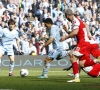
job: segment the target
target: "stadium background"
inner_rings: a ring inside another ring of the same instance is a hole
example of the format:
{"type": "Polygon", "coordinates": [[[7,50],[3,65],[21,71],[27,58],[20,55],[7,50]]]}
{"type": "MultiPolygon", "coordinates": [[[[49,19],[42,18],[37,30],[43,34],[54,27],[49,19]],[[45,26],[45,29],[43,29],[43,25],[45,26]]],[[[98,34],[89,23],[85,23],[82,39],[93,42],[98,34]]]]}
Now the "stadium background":
{"type": "MultiPolygon", "coordinates": [[[[81,80],[81,82],[79,83],[67,83],[66,81],[70,79],[72,79],[72,77],[68,77],[67,74],[72,72],[72,70],[68,71],[67,72],[62,70],[64,66],[58,66],[54,68],[51,68],[49,74],[49,78],[47,79],[37,79],[37,76],[41,74],[42,69],[42,65],[40,68],[41,62],[42,61],[36,62],[36,66],[37,64],[40,66],[34,67],[35,66],[29,67],[30,66],[34,64],[29,62],[33,62],[35,58],[39,60],[40,60],[46,57],[44,56],[40,56],[40,58],[37,56],[33,56],[27,55],[30,53],[23,53],[26,55],[24,55],[16,56],[16,61],[17,65],[22,66],[18,68],[15,65],[14,74],[16,76],[9,78],[8,75],[8,64],[9,64],[8,60],[9,60],[7,56],[5,56],[2,58],[2,62],[0,68],[0,90],[66,90],[86,90],[99,90],[100,88],[100,78],[93,78],[87,75],[82,71],[80,76],[81,80]],[[29,72],[29,73],[28,77],[22,78],[19,73],[21,68],[27,68],[28,68],[29,72]],[[22,60],[22,63],[20,63],[21,61],[19,60],[22,60]],[[17,61],[18,58],[18,63],[17,61]],[[25,64],[25,67],[24,66],[25,64]]],[[[19,23],[16,24],[17,27],[16,27],[19,33],[20,41],[21,39],[25,40],[25,38],[27,38],[29,43],[32,34],[32,36],[33,39],[35,38],[35,45],[34,43],[34,39],[33,42],[32,41],[34,47],[35,46],[37,50],[37,55],[39,55],[40,54],[39,49],[40,49],[39,46],[43,44],[45,41],[43,40],[42,42],[41,38],[38,38],[38,34],[41,33],[37,31],[35,34],[37,35],[35,36],[32,33],[32,31],[30,35],[30,32],[26,32],[25,30],[30,30],[30,27],[26,26],[30,24],[32,23],[30,23],[33,18],[33,21],[35,17],[33,16],[30,21],[30,19],[29,20],[27,14],[25,15],[26,12],[25,11],[23,12],[23,11],[19,13],[14,11],[13,13],[11,12],[9,13],[8,11],[10,10],[6,10],[9,3],[8,0],[0,0],[0,25],[3,29],[4,28],[8,26],[7,23],[8,19],[11,17],[16,20],[16,18],[19,18],[21,14],[20,13],[23,13],[30,22],[29,22],[25,24],[26,21],[24,19],[23,22],[15,21],[19,23]],[[5,12],[6,14],[7,12],[7,15],[3,14],[3,8],[5,12]],[[5,9],[2,7],[2,3],[4,6],[6,9],[5,9]],[[12,16],[8,15],[11,14],[12,14],[12,16]]],[[[99,34],[100,32],[98,27],[100,23],[100,0],[75,0],[76,1],[83,1],[87,2],[88,1],[88,5],[90,1],[96,1],[97,6],[96,13],[95,11],[96,15],[95,21],[99,21],[99,23],[94,23],[90,20],[86,23],[89,23],[90,29],[90,31],[92,31],[91,27],[95,27],[94,28],[96,32],[97,31],[99,32],[97,33],[95,32],[95,35],[93,32],[93,36],[96,37],[99,46],[100,41],[99,38],[100,38],[99,34]],[[90,24],[91,21],[94,24],[91,26],[90,24]]],[[[45,34],[45,32],[41,17],[39,17],[38,18],[40,23],[41,21],[41,29],[40,28],[40,27],[36,30],[40,30],[39,29],[42,31],[42,30],[44,31],[40,34],[46,35],[45,34]]],[[[60,5],[59,0],[47,0],[52,2],[54,6],[52,7],[55,8],[56,11],[57,5],[60,5]]],[[[69,45],[73,45],[76,44],[75,42],[70,44],[69,41],[71,42],[70,40],[65,42],[69,45]]],[[[62,61],[61,60],[60,65],[64,64],[65,66],[66,61],[62,61]]],[[[54,22],[58,21],[55,18],[56,15],[52,14],[54,15],[53,18],[55,20],[54,22]]],[[[16,1],[22,1],[20,0],[12,0],[13,2],[16,1]]],[[[16,47],[15,50],[15,54],[19,54],[17,53],[16,52],[16,47]]],[[[45,55],[47,51],[44,51],[44,53],[45,55]]],[[[69,1],[70,4],[71,2],[71,0],[67,0],[69,1]]],[[[43,0],[37,0],[41,2],[43,0]]],[[[69,46],[66,48],[69,49],[70,49],[69,46]]],[[[19,5],[18,7],[23,7],[19,5]]],[[[62,20],[59,22],[62,23],[62,20]]],[[[92,9],[90,9],[91,11],[92,13],[92,9]]],[[[42,16],[44,13],[41,15],[39,16],[42,16]]],[[[83,17],[83,21],[85,21],[84,19],[83,17]]],[[[62,10],[59,11],[63,12],[62,10]]],[[[58,64],[57,60],[56,63],[58,64]]],[[[28,10],[31,11],[31,9],[28,10]]],[[[35,30],[37,29],[35,28],[34,28],[35,30]]],[[[41,35],[39,36],[43,37],[41,35]]],[[[31,1],[33,0],[28,0],[31,1]]],[[[65,0],[60,0],[63,1],[65,0]]],[[[15,10],[17,11],[17,9],[15,10]]],[[[54,13],[56,13],[55,11],[54,13]]],[[[59,25],[58,23],[57,25],[59,25]]],[[[24,50],[22,51],[24,52],[24,50]]],[[[53,64],[55,64],[54,62],[53,64]]],[[[49,3],[50,5],[50,2],[49,3]]],[[[21,21],[21,18],[20,19],[21,21]]]]}

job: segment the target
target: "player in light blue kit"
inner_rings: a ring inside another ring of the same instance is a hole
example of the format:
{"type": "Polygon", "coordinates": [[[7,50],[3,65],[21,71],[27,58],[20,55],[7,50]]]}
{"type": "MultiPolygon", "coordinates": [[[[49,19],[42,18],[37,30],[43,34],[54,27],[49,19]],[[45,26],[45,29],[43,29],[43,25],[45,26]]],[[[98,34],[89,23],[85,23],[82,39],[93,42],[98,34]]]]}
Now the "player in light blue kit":
{"type": "Polygon", "coordinates": [[[10,27],[2,29],[0,31],[1,44],[0,47],[0,60],[2,56],[6,53],[8,56],[10,60],[9,72],[9,76],[13,76],[12,72],[14,68],[14,60],[15,56],[14,58],[13,44],[13,43],[16,38],[16,42],[18,46],[19,51],[20,50],[19,46],[19,42],[18,33],[15,29],[15,21],[11,19],[8,21],[8,26],[10,27]]]}
{"type": "Polygon", "coordinates": [[[50,62],[55,59],[60,55],[64,54],[68,54],[66,50],[66,52],[64,51],[63,50],[63,46],[62,42],[59,41],[61,37],[60,34],[60,29],[57,25],[53,25],[53,21],[49,18],[47,18],[44,22],[46,27],[50,30],[49,34],[50,36],[49,40],[45,43],[41,49],[42,52],[44,48],[48,46],[48,45],[52,43],[53,47],[53,50],[51,51],[49,51],[48,56],[45,58],[44,63],[44,68],[41,76],[38,76],[38,78],[48,78],[48,76],[47,76],[50,66],[50,62]]]}

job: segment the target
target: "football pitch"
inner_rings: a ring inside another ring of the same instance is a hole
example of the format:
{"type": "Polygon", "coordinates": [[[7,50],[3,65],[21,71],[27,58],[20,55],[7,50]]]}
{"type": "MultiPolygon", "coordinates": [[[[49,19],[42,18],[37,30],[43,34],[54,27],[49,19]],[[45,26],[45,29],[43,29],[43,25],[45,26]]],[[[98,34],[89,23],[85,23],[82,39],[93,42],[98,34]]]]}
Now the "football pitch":
{"type": "Polygon", "coordinates": [[[67,80],[71,80],[72,78],[73,77],[69,77],[67,74],[72,72],[72,70],[68,71],[63,71],[62,68],[51,68],[49,72],[49,73],[48,77],[50,78],[44,79],[38,79],[37,76],[41,75],[42,69],[36,68],[28,68],[29,71],[29,75],[26,77],[21,77],[19,72],[20,72],[21,69],[20,68],[14,69],[14,75],[13,77],[9,77],[8,74],[8,69],[4,69],[4,68],[0,70],[0,90],[100,90],[100,77],[96,78],[91,77],[86,74],[82,71],[81,72],[80,76],[81,82],[79,83],[68,83],[67,80]]]}

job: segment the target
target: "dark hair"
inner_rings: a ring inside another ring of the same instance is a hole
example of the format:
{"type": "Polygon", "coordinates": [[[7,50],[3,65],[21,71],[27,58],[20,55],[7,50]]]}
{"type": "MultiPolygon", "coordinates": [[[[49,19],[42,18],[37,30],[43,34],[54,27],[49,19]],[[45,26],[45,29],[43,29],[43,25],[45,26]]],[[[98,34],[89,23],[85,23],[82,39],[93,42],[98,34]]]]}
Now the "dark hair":
{"type": "Polygon", "coordinates": [[[53,24],[53,22],[51,18],[46,18],[44,21],[44,23],[53,24]]]}
{"type": "Polygon", "coordinates": [[[8,25],[15,25],[15,21],[12,19],[11,18],[8,22],[8,25]]]}

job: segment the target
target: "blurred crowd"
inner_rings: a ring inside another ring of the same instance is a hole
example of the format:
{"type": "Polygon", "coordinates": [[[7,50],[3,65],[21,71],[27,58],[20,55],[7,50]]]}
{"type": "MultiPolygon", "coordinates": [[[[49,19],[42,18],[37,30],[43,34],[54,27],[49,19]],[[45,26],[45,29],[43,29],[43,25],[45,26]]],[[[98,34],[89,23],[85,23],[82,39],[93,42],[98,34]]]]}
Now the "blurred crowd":
{"type": "MultiPolygon", "coordinates": [[[[54,24],[59,26],[60,27],[62,32],[61,34],[63,35],[66,33],[63,29],[63,25],[66,25],[71,32],[71,22],[70,22],[66,19],[64,15],[64,11],[69,8],[71,8],[77,17],[81,18],[89,27],[90,32],[93,37],[94,37],[98,44],[98,50],[100,47],[100,5],[98,5],[97,0],[0,0],[0,25],[2,28],[7,28],[8,26],[8,24],[7,23],[9,19],[14,19],[16,22],[16,27],[15,27],[18,32],[20,41],[20,46],[23,53],[18,53],[17,50],[17,46],[15,41],[14,46],[14,50],[16,55],[34,55],[47,54],[48,52],[48,50],[52,50],[52,44],[51,44],[41,52],[41,50],[40,50],[42,46],[49,38],[49,31],[45,26],[43,22],[43,20],[47,18],[51,18],[53,20],[54,24]]],[[[77,44],[77,42],[76,38],[70,38],[63,42],[62,41],[64,50],[68,50],[72,48],[73,46],[77,44]]]]}

